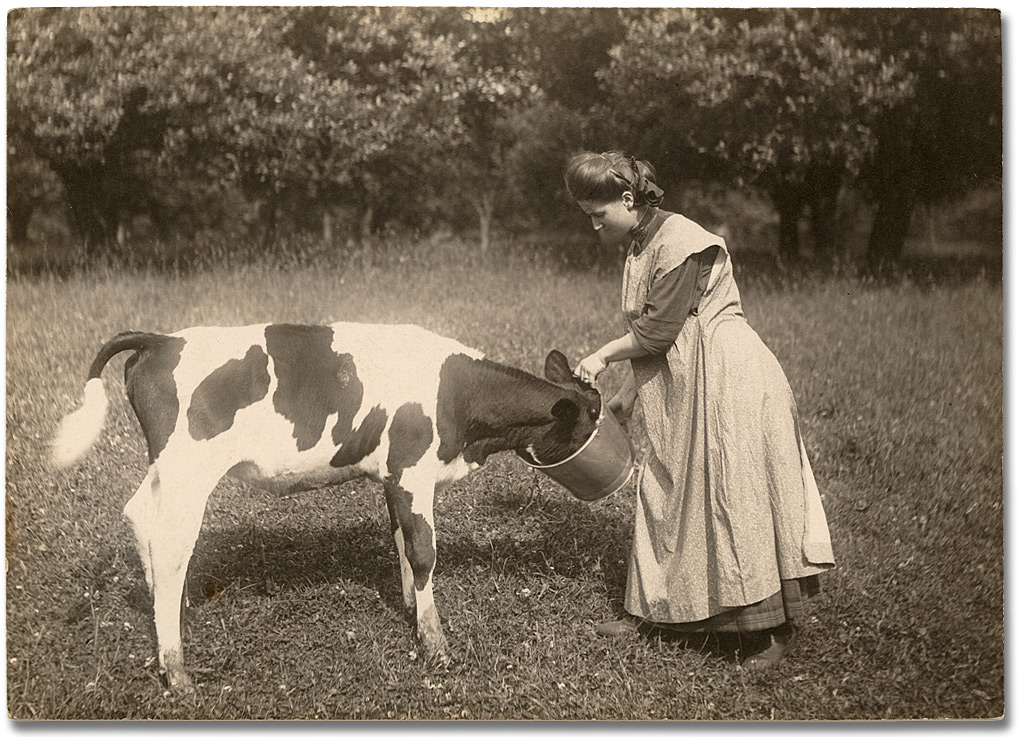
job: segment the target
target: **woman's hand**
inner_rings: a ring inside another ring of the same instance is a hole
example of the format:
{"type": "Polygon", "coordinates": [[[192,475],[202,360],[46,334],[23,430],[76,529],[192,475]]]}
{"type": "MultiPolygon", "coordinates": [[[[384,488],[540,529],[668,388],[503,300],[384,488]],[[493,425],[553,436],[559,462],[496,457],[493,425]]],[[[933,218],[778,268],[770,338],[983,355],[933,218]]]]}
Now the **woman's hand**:
{"type": "Polygon", "coordinates": [[[607,368],[607,362],[602,358],[600,350],[583,359],[578,363],[574,370],[574,374],[594,387],[598,376],[607,368]]]}
{"type": "Polygon", "coordinates": [[[646,351],[642,348],[633,334],[629,332],[627,334],[602,346],[599,350],[583,359],[574,369],[574,374],[594,387],[597,378],[607,367],[609,363],[647,355],[646,351]]]}
{"type": "Polygon", "coordinates": [[[623,384],[613,397],[607,403],[607,407],[616,417],[618,421],[622,424],[626,422],[631,418],[637,398],[637,393],[636,386],[633,375],[628,372],[623,384]]]}
{"type": "Polygon", "coordinates": [[[607,407],[621,424],[626,423],[631,418],[636,400],[636,395],[621,396],[621,392],[617,394],[607,402],[607,407]]]}

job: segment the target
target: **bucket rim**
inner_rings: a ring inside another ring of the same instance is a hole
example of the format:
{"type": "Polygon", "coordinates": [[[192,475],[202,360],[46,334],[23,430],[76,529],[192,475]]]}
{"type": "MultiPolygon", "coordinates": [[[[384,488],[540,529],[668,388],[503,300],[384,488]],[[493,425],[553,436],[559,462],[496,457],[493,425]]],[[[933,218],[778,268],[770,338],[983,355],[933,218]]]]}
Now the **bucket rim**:
{"type": "Polygon", "coordinates": [[[618,485],[610,491],[606,492],[598,498],[601,499],[616,493],[624,487],[633,478],[635,471],[635,467],[633,463],[630,466],[626,475],[619,485],[618,485]]]}
{"type": "Polygon", "coordinates": [[[605,400],[600,396],[600,411],[599,416],[596,421],[596,427],[587,439],[574,453],[558,462],[549,465],[533,464],[521,456],[521,460],[530,467],[541,470],[551,469],[566,464],[581,454],[592,442],[598,433],[600,427],[603,423],[606,417],[605,400]]]}

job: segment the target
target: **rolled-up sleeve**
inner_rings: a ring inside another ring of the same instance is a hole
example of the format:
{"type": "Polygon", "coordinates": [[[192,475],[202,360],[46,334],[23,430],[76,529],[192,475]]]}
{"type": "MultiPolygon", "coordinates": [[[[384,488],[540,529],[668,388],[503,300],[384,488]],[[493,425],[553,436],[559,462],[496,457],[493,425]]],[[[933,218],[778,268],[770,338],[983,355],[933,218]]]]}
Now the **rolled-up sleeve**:
{"type": "Polygon", "coordinates": [[[669,350],[675,341],[688,317],[696,310],[707,286],[718,247],[711,247],[688,258],[678,267],[664,274],[651,285],[642,314],[632,325],[632,331],[639,345],[649,354],[662,354],[669,350]]]}

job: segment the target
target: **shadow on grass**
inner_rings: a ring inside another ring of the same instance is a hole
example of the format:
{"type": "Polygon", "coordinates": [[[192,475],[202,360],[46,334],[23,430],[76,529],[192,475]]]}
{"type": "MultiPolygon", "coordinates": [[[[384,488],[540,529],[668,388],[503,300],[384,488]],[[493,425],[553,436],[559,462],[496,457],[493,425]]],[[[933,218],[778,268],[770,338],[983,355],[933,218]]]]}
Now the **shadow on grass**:
{"type": "MultiPolygon", "coordinates": [[[[259,595],[272,595],[288,589],[349,581],[376,591],[387,605],[402,610],[398,559],[388,525],[371,519],[332,528],[310,530],[290,523],[268,527],[245,525],[205,535],[198,540],[190,567],[186,594],[194,605],[216,598],[228,588],[251,591],[259,595]]],[[[601,580],[609,591],[622,591],[631,532],[608,514],[567,501],[546,501],[532,514],[519,511],[520,499],[494,500],[499,507],[513,508],[513,514],[529,517],[529,535],[525,538],[501,531],[483,540],[471,533],[472,522],[438,519],[436,569],[441,576],[456,575],[457,571],[488,569],[493,575],[530,577],[555,571],[557,575],[578,580],[601,580]]]]}
{"type": "Polygon", "coordinates": [[[190,566],[187,593],[190,601],[197,604],[216,598],[227,588],[252,592],[256,595],[271,596],[288,589],[350,581],[378,591],[386,602],[396,607],[401,606],[399,587],[399,570],[390,534],[382,524],[371,520],[362,521],[333,529],[310,529],[284,523],[270,526],[244,525],[204,535],[196,546],[190,566]]]}

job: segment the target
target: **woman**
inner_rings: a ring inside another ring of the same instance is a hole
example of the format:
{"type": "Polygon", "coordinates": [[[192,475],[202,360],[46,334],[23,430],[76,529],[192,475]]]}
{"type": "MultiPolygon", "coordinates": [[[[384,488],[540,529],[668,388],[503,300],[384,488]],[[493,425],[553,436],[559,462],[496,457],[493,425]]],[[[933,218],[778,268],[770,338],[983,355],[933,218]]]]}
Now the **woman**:
{"type": "Polygon", "coordinates": [[[725,241],[685,217],[658,209],[663,195],[650,164],[620,154],[583,152],[571,158],[564,173],[568,190],[605,244],[629,244],[623,279],[622,306],[627,332],[580,361],[574,372],[592,384],[611,362],[629,360],[633,371],[607,406],[619,416],[628,417],[638,396],[641,400],[649,446],[639,479],[635,529],[626,589],[624,619],[599,624],[599,634],[615,636],[658,628],[694,632],[739,633],[744,667],[763,668],[779,662],[792,644],[793,620],[802,614],[802,601],[819,591],[818,574],[835,565],[823,508],[799,431],[796,406],[787,380],[775,357],[745,320],[725,241]]]}

